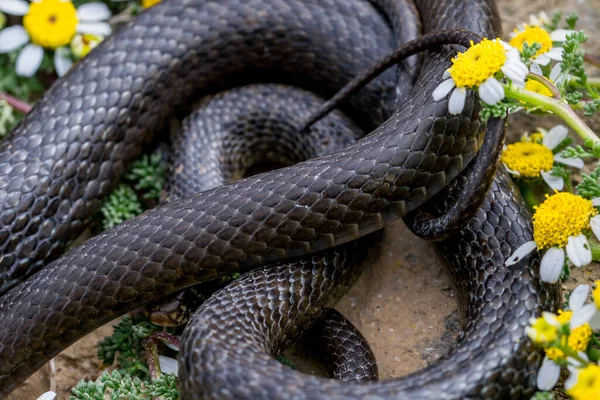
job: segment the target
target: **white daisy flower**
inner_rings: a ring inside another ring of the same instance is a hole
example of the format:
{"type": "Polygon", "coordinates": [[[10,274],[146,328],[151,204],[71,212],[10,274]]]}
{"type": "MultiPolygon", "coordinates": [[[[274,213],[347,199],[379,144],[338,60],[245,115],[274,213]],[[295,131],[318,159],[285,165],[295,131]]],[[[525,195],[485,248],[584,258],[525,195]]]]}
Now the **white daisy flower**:
{"type": "Polygon", "coordinates": [[[433,92],[432,97],[438,102],[450,94],[448,108],[449,114],[458,114],[463,111],[465,103],[467,89],[477,90],[481,100],[493,106],[505,97],[503,85],[496,79],[495,75],[500,72],[508,79],[520,87],[524,87],[528,68],[521,62],[519,52],[504,42],[497,39],[492,40],[484,39],[479,43],[470,47],[467,51],[460,53],[452,60],[453,66],[444,73],[443,80],[433,92]]]}
{"type": "Polygon", "coordinates": [[[539,132],[530,136],[524,135],[520,141],[506,146],[502,153],[501,160],[511,175],[520,178],[541,178],[554,190],[562,190],[564,186],[564,181],[562,177],[558,177],[550,174],[555,162],[579,169],[583,168],[584,164],[583,160],[579,158],[567,158],[563,157],[558,154],[554,155],[553,150],[561,143],[565,140],[568,134],[568,128],[562,125],[557,125],[548,131],[538,128],[539,132]]]}
{"type": "MultiPolygon", "coordinates": [[[[507,260],[505,264],[509,266],[518,262],[538,247],[543,250],[547,249],[541,261],[540,270],[540,277],[543,282],[556,283],[561,275],[565,261],[565,253],[572,265],[579,267],[589,264],[592,260],[592,253],[586,235],[581,232],[591,230],[596,234],[600,235],[600,215],[596,215],[597,211],[591,201],[567,192],[558,192],[551,196],[547,196],[545,201],[537,207],[533,218],[534,222],[534,241],[527,242],[520,246],[507,260]],[[592,225],[596,227],[595,232],[592,225]]],[[[600,236],[596,237],[600,240],[600,236]]]]}
{"type": "Polygon", "coordinates": [[[0,31],[0,53],[8,53],[14,51],[23,46],[17,58],[15,68],[18,75],[29,77],[35,74],[42,62],[45,49],[55,50],[54,55],[54,61],[57,74],[61,77],[70,69],[72,62],[64,49],[77,32],[103,36],[111,34],[111,27],[106,21],[111,15],[107,5],[99,2],[85,4],[76,9],[70,0],[38,0],[30,2],[23,0],[0,0],[0,11],[13,15],[23,16],[23,25],[14,25],[0,31]]]}
{"type": "Polygon", "coordinates": [[[575,31],[571,30],[559,29],[549,32],[537,25],[534,26],[526,25],[523,30],[514,32],[509,44],[521,51],[525,42],[531,46],[535,43],[541,44],[541,47],[531,60],[532,68],[538,69],[542,66],[546,66],[553,60],[558,61],[562,61],[563,46],[554,46],[554,43],[561,43],[565,41],[567,36],[575,31]],[[532,67],[535,63],[536,67],[532,67]]]}

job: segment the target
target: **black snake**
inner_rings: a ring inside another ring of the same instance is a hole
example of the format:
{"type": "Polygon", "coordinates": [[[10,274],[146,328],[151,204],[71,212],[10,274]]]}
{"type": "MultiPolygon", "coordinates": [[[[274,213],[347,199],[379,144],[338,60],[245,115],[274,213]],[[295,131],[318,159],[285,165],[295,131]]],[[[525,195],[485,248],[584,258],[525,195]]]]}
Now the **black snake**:
{"type": "MultiPolygon", "coordinates": [[[[0,301],[0,394],[6,394],[49,359],[85,333],[157,297],[197,283],[346,243],[382,228],[385,223],[411,213],[455,179],[478,152],[486,125],[478,121],[479,104],[471,95],[461,116],[447,116],[447,101],[434,102],[431,96],[456,49],[449,46],[426,52],[418,75],[388,73],[365,87],[346,108],[362,128],[375,130],[359,142],[335,153],[282,169],[247,178],[159,207],[91,239],[50,264],[91,219],[100,202],[118,180],[125,168],[173,113],[183,113],[197,93],[212,93],[242,84],[266,81],[297,85],[329,98],[354,76],[395,48],[395,39],[406,39],[419,33],[403,1],[293,0],[166,0],[136,18],[104,42],[45,94],[0,149],[0,269],[3,292],[15,285],[22,276],[44,269],[4,295],[0,301]]],[[[275,351],[296,333],[293,324],[263,346],[251,337],[248,347],[229,329],[234,347],[204,347],[202,329],[224,329],[205,307],[188,330],[182,356],[181,388],[185,397],[204,394],[216,397],[303,397],[523,398],[532,393],[540,358],[523,335],[528,318],[556,305],[556,289],[543,287],[537,275],[539,260],[535,253],[509,268],[502,263],[514,249],[532,237],[529,215],[502,169],[468,227],[440,245],[458,289],[467,324],[457,346],[448,356],[422,371],[396,381],[350,386],[299,374],[275,364],[260,351],[275,351]],[[199,385],[198,373],[213,386],[199,385]]],[[[461,27],[489,37],[500,29],[492,1],[423,0],[416,3],[424,33],[461,27]]],[[[278,301],[264,304],[250,294],[245,303],[251,307],[284,307],[299,300],[309,305],[319,297],[309,291],[321,289],[300,278],[278,288],[278,301]]],[[[227,297],[254,278],[251,274],[233,288],[219,293],[211,302],[228,303],[227,297]]],[[[455,199],[450,195],[437,199],[430,212],[444,212],[455,199]]],[[[320,301],[297,318],[312,318],[326,302],[320,301]]],[[[278,331],[271,327],[254,334],[278,331]]]]}

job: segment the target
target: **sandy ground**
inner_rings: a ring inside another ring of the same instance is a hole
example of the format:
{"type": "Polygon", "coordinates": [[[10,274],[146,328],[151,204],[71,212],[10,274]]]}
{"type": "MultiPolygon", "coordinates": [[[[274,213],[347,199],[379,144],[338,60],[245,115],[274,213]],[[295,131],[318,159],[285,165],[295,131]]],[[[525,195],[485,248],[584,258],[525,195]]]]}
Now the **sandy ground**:
{"type": "MultiPolygon", "coordinates": [[[[408,231],[400,221],[388,227],[382,246],[381,257],[375,264],[369,265],[357,283],[336,307],[357,326],[366,337],[374,350],[378,361],[381,379],[402,376],[425,366],[447,351],[459,326],[454,295],[445,273],[443,264],[435,253],[433,245],[417,238],[408,231]]],[[[15,400],[34,399],[46,390],[58,390],[60,399],[68,398],[70,388],[81,378],[94,379],[100,374],[100,364],[96,356],[96,343],[111,332],[110,324],[89,335],[65,351],[41,369],[8,398],[15,400]]],[[[529,15],[543,10],[550,14],[556,10],[577,11],[580,16],[579,26],[589,32],[597,32],[600,19],[600,0],[577,1],[573,0],[497,0],[506,33],[512,31],[517,23],[527,20],[529,15]]],[[[558,122],[550,118],[533,120],[527,116],[510,120],[510,134],[517,138],[523,131],[539,125],[549,128],[558,122]]],[[[579,283],[592,281],[600,278],[600,268],[596,264],[574,272],[572,277],[563,284],[565,289],[572,289],[579,283]]],[[[599,56],[600,38],[596,35],[591,38],[586,47],[599,56]]],[[[600,126],[596,121],[590,121],[597,131],[600,126]]]]}

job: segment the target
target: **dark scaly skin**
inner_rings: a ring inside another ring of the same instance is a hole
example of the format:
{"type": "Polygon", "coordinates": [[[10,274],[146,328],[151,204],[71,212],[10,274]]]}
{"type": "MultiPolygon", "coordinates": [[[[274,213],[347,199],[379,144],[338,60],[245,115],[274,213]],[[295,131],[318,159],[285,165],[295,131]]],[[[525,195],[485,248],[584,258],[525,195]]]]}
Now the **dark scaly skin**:
{"type": "MultiPolygon", "coordinates": [[[[456,345],[447,355],[428,367],[402,378],[376,383],[354,385],[303,374],[282,365],[271,357],[297,339],[300,334],[298,327],[308,325],[324,313],[322,307],[333,304],[345,283],[343,279],[333,280],[330,268],[314,265],[299,270],[286,266],[251,272],[218,292],[201,307],[191,320],[183,336],[180,360],[180,388],[183,399],[420,399],[529,399],[535,391],[536,375],[543,357],[527,339],[524,331],[529,319],[548,309],[555,310],[559,303],[558,287],[542,284],[538,272],[540,255],[533,253],[511,267],[504,266],[504,262],[514,250],[533,237],[530,214],[503,167],[498,172],[485,199],[469,225],[458,235],[437,245],[441,255],[449,265],[449,273],[459,296],[459,304],[465,323],[456,345]]],[[[437,203],[439,212],[447,209],[456,199],[448,198],[437,203]]],[[[360,345],[364,342],[358,338],[352,342],[360,345]]]]}
{"type": "MultiPolygon", "coordinates": [[[[475,155],[484,126],[476,119],[478,108],[470,96],[462,116],[448,118],[446,100],[436,103],[430,98],[454,52],[446,49],[428,52],[416,84],[409,97],[391,118],[364,140],[342,152],[288,168],[247,179],[151,211],[88,242],[47,267],[24,284],[8,293],[0,304],[0,391],[3,395],[59,351],[85,333],[155,297],[195,283],[284,258],[327,248],[362,236],[416,208],[450,182],[475,155]]],[[[367,17],[347,2],[319,1],[332,7],[319,8],[311,2],[270,0],[210,2],[197,0],[166,1],[145,13],[108,40],[49,91],[1,150],[0,169],[5,174],[0,190],[14,190],[16,194],[4,194],[3,219],[20,242],[11,239],[1,260],[9,271],[7,283],[17,269],[32,269],[18,257],[20,253],[42,263],[38,250],[48,255],[56,250],[55,238],[65,241],[77,231],[129,161],[162,122],[165,115],[195,89],[212,88],[243,68],[266,67],[268,76],[279,77],[292,68],[293,60],[306,53],[307,37],[316,48],[310,55],[327,59],[325,63],[308,61],[325,83],[334,76],[347,81],[365,61],[337,50],[357,47],[349,40],[357,34],[344,22],[336,26],[331,8],[358,19],[356,29],[367,27],[367,17]],[[299,48],[290,45],[291,37],[279,30],[288,20],[297,30],[298,16],[308,13],[312,18],[300,19],[307,29],[320,28],[327,32],[296,36],[299,48]],[[45,234],[41,240],[17,235],[38,231],[45,234]],[[41,193],[50,187],[50,198],[41,193]],[[47,145],[45,139],[62,143],[47,145]],[[235,27],[243,34],[231,35],[235,27]],[[41,198],[37,204],[31,193],[41,198]],[[243,41],[244,33],[253,40],[243,41]]],[[[485,35],[498,30],[497,16],[489,4],[477,1],[452,3],[439,1],[418,3],[425,32],[450,27],[468,28],[485,35]]],[[[391,92],[380,86],[370,98],[375,106],[361,108],[383,117],[381,96],[391,92]]],[[[361,50],[386,53],[369,43],[361,50]]],[[[364,126],[377,125],[375,114],[364,126]]],[[[299,65],[306,68],[307,57],[300,57],[299,65]]],[[[325,84],[333,92],[342,85],[325,84]]]]}

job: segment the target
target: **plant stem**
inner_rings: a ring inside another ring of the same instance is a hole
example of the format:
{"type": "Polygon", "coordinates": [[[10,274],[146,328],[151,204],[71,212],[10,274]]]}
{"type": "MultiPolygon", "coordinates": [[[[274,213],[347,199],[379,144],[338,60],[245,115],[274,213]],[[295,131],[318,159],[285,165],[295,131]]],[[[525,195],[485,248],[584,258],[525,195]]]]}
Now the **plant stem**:
{"type": "Polygon", "coordinates": [[[519,188],[524,199],[530,210],[533,210],[535,205],[536,207],[539,203],[539,201],[532,188],[530,185],[519,185],[519,188]]]}
{"type": "Polygon", "coordinates": [[[503,84],[506,96],[512,99],[523,101],[529,105],[542,108],[542,110],[551,112],[559,116],[585,140],[590,140],[594,143],[600,143],[600,139],[571,108],[565,102],[557,100],[523,89],[503,84]]]}

